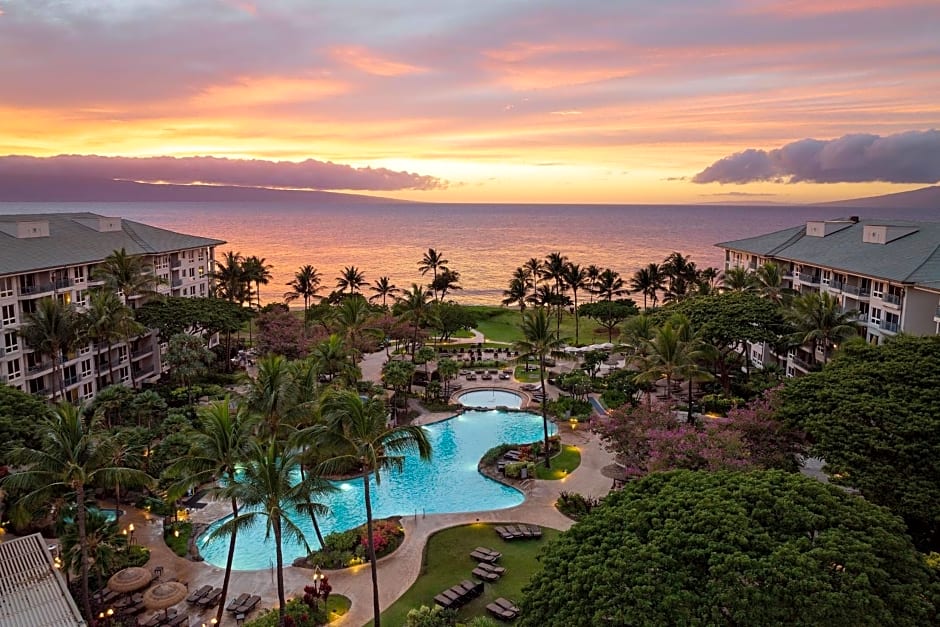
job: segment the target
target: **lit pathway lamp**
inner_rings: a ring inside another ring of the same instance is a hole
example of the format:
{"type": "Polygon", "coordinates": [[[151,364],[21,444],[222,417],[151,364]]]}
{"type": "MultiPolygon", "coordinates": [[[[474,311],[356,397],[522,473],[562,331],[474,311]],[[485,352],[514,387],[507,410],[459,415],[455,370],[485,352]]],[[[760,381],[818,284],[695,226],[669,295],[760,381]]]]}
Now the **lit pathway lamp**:
{"type": "Polygon", "coordinates": [[[313,572],[312,585],[304,587],[304,599],[305,603],[312,608],[317,608],[319,601],[322,598],[325,610],[327,600],[332,588],[328,581],[328,577],[321,571],[318,565],[313,572]]]}

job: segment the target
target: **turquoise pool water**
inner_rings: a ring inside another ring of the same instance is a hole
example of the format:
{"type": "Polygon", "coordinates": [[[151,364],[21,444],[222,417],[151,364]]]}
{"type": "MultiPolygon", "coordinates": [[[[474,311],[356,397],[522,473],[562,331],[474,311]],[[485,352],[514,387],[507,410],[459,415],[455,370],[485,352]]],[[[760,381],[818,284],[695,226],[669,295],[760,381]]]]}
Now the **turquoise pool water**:
{"type": "MultiPolygon", "coordinates": [[[[433,451],[432,462],[426,463],[409,456],[401,473],[391,472],[383,475],[381,484],[377,486],[372,478],[370,486],[373,514],[376,519],[396,515],[407,516],[503,509],[521,504],[525,498],[521,492],[485,477],[476,470],[479,460],[487,450],[503,442],[522,443],[539,440],[543,437],[541,416],[522,412],[493,411],[468,411],[461,415],[426,427],[433,451]]],[[[365,522],[362,479],[336,483],[340,490],[324,499],[331,509],[330,515],[317,518],[323,534],[353,528],[365,522]]],[[[266,540],[264,525],[260,524],[252,530],[238,534],[233,568],[240,570],[272,568],[275,558],[273,538],[266,540]]],[[[207,536],[220,523],[216,523],[197,539],[199,549],[206,562],[224,568],[228,547],[228,539],[209,541],[207,536]]],[[[302,530],[311,548],[320,548],[309,517],[295,512],[291,517],[302,530]]],[[[305,554],[303,545],[286,541],[283,549],[285,565],[305,554]]]]}
{"type": "Polygon", "coordinates": [[[481,407],[490,408],[503,407],[515,409],[520,408],[523,400],[521,396],[510,391],[494,389],[485,389],[481,390],[470,391],[460,395],[458,399],[461,404],[468,407],[481,407]]]}

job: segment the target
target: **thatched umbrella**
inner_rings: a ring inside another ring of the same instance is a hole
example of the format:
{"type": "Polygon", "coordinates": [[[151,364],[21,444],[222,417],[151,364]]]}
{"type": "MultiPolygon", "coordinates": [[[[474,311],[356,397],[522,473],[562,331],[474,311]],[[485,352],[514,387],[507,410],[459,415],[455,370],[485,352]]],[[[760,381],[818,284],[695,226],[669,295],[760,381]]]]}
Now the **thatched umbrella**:
{"type": "Polygon", "coordinates": [[[150,609],[157,610],[164,609],[174,605],[186,598],[188,591],[186,587],[181,583],[177,582],[164,582],[156,585],[147,590],[143,596],[143,602],[146,607],[150,609]]]}
{"type": "Polygon", "coordinates": [[[141,567],[129,567],[119,571],[110,578],[107,585],[111,590],[122,593],[135,591],[145,587],[152,581],[152,575],[150,571],[141,567]]]}

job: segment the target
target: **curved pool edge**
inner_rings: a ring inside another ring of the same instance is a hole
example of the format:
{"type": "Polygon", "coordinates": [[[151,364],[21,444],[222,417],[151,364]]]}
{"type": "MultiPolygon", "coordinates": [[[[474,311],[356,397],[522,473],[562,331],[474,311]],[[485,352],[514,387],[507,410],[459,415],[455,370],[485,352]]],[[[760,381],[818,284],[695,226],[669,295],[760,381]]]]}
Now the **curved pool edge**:
{"type": "Polygon", "coordinates": [[[485,410],[500,409],[508,411],[517,411],[522,410],[531,399],[520,391],[510,388],[494,386],[484,386],[458,391],[452,397],[458,404],[467,409],[485,410]],[[492,393],[495,399],[497,395],[511,396],[514,399],[511,404],[486,404],[482,405],[470,404],[461,399],[471,396],[486,393],[492,393]]]}

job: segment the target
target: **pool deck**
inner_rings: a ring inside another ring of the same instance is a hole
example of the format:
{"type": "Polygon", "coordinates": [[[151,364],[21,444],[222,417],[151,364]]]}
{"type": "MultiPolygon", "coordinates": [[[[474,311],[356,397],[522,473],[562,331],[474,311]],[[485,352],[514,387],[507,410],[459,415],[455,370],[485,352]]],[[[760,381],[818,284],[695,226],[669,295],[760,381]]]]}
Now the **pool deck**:
{"type": "MultiPolygon", "coordinates": [[[[581,466],[564,479],[556,481],[530,481],[525,484],[526,502],[512,508],[490,511],[405,517],[401,520],[406,532],[403,544],[391,555],[378,561],[380,604],[383,611],[411,587],[419,574],[423,550],[430,535],[442,529],[462,524],[514,522],[530,523],[561,530],[567,529],[574,523],[558,512],[553,505],[562,491],[576,492],[597,498],[608,493],[613,481],[601,473],[602,468],[614,462],[613,458],[603,447],[597,436],[585,429],[572,430],[565,425],[558,425],[564,443],[578,446],[582,454],[581,466]]],[[[135,540],[153,551],[147,567],[163,566],[165,579],[176,578],[187,583],[191,590],[206,584],[221,586],[225,569],[203,562],[194,562],[177,556],[168,549],[162,539],[162,521],[133,508],[128,508],[128,514],[122,517],[122,525],[133,522],[136,528],[135,540]]],[[[358,627],[372,620],[372,591],[369,565],[327,572],[334,593],[350,597],[353,606],[347,615],[331,624],[346,627],[358,627]]],[[[248,619],[258,616],[261,608],[272,608],[277,606],[277,591],[274,570],[270,568],[256,571],[233,571],[229,591],[229,599],[245,592],[262,596],[261,606],[248,619]]],[[[311,570],[284,565],[285,592],[288,599],[302,595],[304,586],[310,583],[311,570]]],[[[193,511],[191,517],[193,523],[209,523],[230,513],[228,503],[208,502],[205,507],[193,511]]],[[[364,378],[378,380],[385,353],[367,355],[362,365],[364,378]]],[[[453,416],[452,412],[422,414],[414,423],[427,424],[453,416]]],[[[214,609],[190,613],[190,625],[206,622],[214,616],[214,609]]],[[[486,381],[480,387],[503,388],[518,391],[518,384],[511,381],[486,381]]],[[[228,627],[236,624],[233,615],[226,612],[221,624],[228,627]]],[[[495,533],[490,547],[497,548],[502,541],[495,533]]],[[[463,391],[477,386],[464,386],[463,391]]],[[[469,570],[460,576],[469,576],[469,570]]]]}

